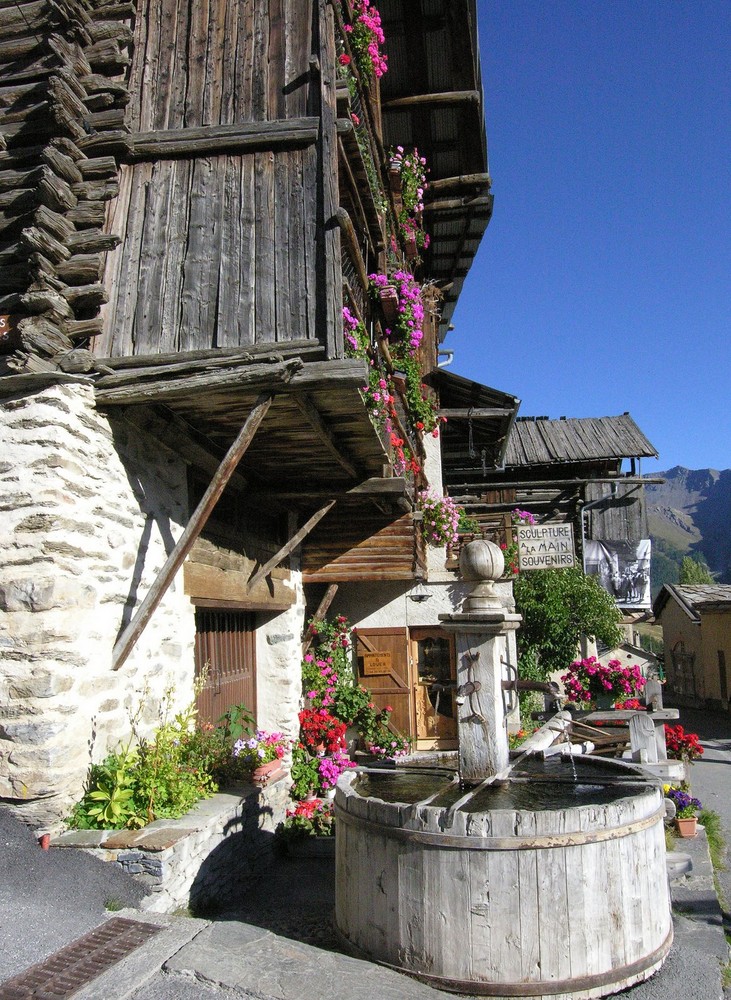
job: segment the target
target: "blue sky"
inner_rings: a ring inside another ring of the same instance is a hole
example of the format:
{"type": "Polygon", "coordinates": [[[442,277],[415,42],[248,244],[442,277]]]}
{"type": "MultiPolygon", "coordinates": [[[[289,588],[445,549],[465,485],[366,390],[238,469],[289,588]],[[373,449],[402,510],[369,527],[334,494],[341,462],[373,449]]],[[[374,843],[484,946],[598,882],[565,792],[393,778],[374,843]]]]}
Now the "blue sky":
{"type": "Polygon", "coordinates": [[[629,411],[659,452],[659,461],[643,460],[643,473],[680,466],[731,468],[731,1],[717,0],[478,0],[484,92],[495,211],[453,317],[455,328],[444,345],[456,350],[453,371],[521,397],[521,415],[600,416],[629,411]]]}

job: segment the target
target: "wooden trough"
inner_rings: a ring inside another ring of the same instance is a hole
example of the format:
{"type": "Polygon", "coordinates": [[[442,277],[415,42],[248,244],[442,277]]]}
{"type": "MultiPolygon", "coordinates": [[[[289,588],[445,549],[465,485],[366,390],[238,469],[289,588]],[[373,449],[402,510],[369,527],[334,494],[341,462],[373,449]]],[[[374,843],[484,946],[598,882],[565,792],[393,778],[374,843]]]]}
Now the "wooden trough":
{"type": "Polygon", "coordinates": [[[558,808],[470,810],[425,804],[428,798],[412,804],[379,799],[377,782],[363,795],[364,775],[349,773],[341,777],[336,794],[337,842],[336,926],[343,939],[357,953],[409,973],[441,989],[489,997],[513,996],[562,1000],[602,997],[646,979],[662,965],[673,936],[665,862],[663,795],[658,785],[643,783],[638,771],[601,761],[602,769],[616,767],[616,778],[605,778],[601,794],[592,796],[592,784],[575,794],[576,806],[558,808]],[[628,771],[638,777],[627,787],[628,771]]]}

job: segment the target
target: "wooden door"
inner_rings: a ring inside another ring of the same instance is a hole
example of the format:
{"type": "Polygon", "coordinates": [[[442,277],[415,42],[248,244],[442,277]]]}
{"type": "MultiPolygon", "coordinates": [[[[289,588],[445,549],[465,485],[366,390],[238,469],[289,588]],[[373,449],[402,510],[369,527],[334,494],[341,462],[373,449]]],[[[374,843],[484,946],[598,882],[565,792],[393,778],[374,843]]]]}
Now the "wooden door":
{"type": "Polygon", "coordinates": [[[410,629],[413,698],[416,727],[417,749],[453,749],[457,747],[457,714],[455,701],[456,665],[454,637],[438,627],[410,629]]]}
{"type": "Polygon", "coordinates": [[[391,724],[400,734],[412,736],[414,731],[409,671],[407,630],[403,628],[358,629],[354,633],[359,682],[370,691],[373,701],[380,708],[392,706],[391,724]]]}
{"type": "Polygon", "coordinates": [[[233,705],[243,704],[252,715],[256,716],[256,668],[254,615],[250,612],[218,609],[196,609],[195,674],[197,680],[205,675],[205,680],[196,700],[199,721],[216,724],[223,714],[233,705]]]}

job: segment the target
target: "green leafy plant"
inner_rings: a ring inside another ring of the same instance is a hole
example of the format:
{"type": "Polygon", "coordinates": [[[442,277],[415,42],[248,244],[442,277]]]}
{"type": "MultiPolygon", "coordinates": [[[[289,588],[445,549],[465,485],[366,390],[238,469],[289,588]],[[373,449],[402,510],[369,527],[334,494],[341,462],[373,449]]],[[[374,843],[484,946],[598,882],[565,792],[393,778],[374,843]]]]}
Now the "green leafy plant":
{"type": "Polygon", "coordinates": [[[718,813],[709,809],[702,809],[698,816],[698,821],[705,829],[712,865],[715,872],[726,870],[725,860],[726,846],[721,819],[718,813]]]}
{"type": "Polygon", "coordinates": [[[460,512],[457,528],[459,534],[474,534],[480,532],[480,524],[478,520],[466,514],[463,508],[460,512]]]}
{"type": "Polygon", "coordinates": [[[293,747],[292,756],[291,776],[293,781],[292,794],[295,799],[303,799],[311,793],[316,793],[321,790],[320,786],[321,778],[319,770],[319,758],[309,753],[303,744],[299,743],[293,747]]]}
{"type": "Polygon", "coordinates": [[[109,754],[102,763],[92,765],[83,799],[72,810],[71,825],[79,829],[117,829],[144,825],[144,820],[135,802],[135,791],[137,756],[136,752],[127,747],[122,752],[109,754]]]}
{"type": "Polygon", "coordinates": [[[160,709],[160,723],[151,738],[137,738],[137,731],[146,696],[144,692],[137,711],[130,719],[131,733],[125,746],[110,754],[101,764],[92,764],[83,798],[75,805],[69,820],[70,825],[79,829],[115,829],[140,827],[156,818],[175,818],[184,814],[196,801],[215,792],[219,781],[243,777],[251,768],[244,769],[232,752],[233,733],[240,731],[253,720],[244,706],[234,706],[223,718],[223,726],[198,725],[193,703],[170,718],[174,690],[170,687],[164,694],[160,709]]]}
{"type": "Polygon", "coordinates": [[[255,719],[244,704],[238,704],[230,707],[219,719],[219,723],[227,739],[234,742],[251,733],[255,726],[255,719]]]}
{"type": "Polygon", "coordinates": [[[581,636],[592,636],[611,649],[622,641],[622,632],[619,626],[621,615],[612,598],[598,583],[595,578],[586,576],[577,568],[520,573],[514,580],[515,608],[524,618],[518,634],[520,676],[525,676],[524,663],[531,662],[540,680],[546,679],[553,671],[562,671],[573,661],[581,636]]]}

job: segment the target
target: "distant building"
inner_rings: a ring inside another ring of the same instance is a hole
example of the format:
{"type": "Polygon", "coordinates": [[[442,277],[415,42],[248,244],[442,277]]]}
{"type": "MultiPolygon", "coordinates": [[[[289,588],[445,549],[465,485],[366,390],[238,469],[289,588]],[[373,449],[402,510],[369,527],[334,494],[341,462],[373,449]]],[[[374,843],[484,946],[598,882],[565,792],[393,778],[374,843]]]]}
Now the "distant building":
{"type": "Polygon", "coordinates": [[[665,650],[665,666],[669,696],[682,705],[729,709],[729,679],[727,663],[731,660],[731,585],[677,585],[665,584],[654,603],[654,613],[658,623],[662,625],[665,650]]]}
{"type": "MultiPolygon", "coordinates": [[[[587,574],[594,575],[627,614],[650,610],[650,544],[644,488],[639,466],[642,457],[656,457],[658,453],[628,413],[595,418],[517,417],[502,427],[501,449],[494,435],[485,445],[486,428],[496,428],[496,401],[490,410],[482,399],[486,387],[475,387],[471,398],[463,391],[462,413],[451,414],[441,439],[445,489],[479,525],[481,531],[504,537],[510,532],[511,514],[516,508],[533,513],[539,525],[570,525],[573,532],[576,562],[587,574]],[[629,472],[623,469],[624,462],[629,460],[629,472]]],[[[511,414],[503,396],[502,413],[511,414]]]]}
{"type": "Polygon", "coordinates": [[[597,658],[602,665],[607,665],[610,660],[619,660],[624,668],[639,665],[645,677],[660,677],[660,660],[655,654],[641,647],[629,642],[624,642],[611,649],[601,653],[597,658]]]}

